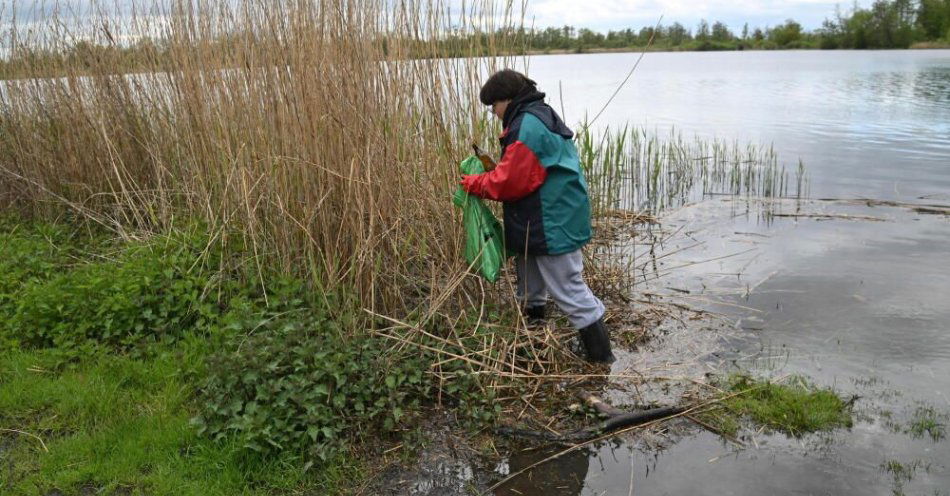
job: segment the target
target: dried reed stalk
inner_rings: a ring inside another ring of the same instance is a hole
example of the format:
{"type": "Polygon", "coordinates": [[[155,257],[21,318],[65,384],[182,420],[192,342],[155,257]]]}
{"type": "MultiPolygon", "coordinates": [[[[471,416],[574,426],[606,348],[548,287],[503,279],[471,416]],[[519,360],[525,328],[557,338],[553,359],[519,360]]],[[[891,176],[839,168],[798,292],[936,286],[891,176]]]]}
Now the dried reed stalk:
{"type": "Polygon", "coordinates": [[[226,0],[155,0],[116,14],[97,4],[88,11],[70,12],[68,2],[20,2],[16,10],[0,10],[0,24],[12,26],[0,42],[0,53],[20,62],[0,87],[0,201],[27,214],[43,214],[66,207],[124,233],[173,230],[184,220],[201,220],[235,249],[247,252],[258,271],[279,270],[307,276],[320,291],[353,291],[367,307],[393,313],[422,303],[432,292],[412,292],[423,281],[444,281],[466,270],[460,255],[463,236],[450,197],[458,176],[457,166],[471,140],[488,141],[496,133],[477,100],[478,85],[488,72],[514,63],[510,57],[450,58],[446,55],[512,52],[513,37],[496,36],[500,28],[517,26],[521,19],[510,4],[479,0],[455,14],[442,1],[320,0],[230,2],[226,0]],[[56,13],[43,21],[26,21],[15,15],[35,9],[56,13]],[[468,40],[464,46],[446,39],[468,40]]]}

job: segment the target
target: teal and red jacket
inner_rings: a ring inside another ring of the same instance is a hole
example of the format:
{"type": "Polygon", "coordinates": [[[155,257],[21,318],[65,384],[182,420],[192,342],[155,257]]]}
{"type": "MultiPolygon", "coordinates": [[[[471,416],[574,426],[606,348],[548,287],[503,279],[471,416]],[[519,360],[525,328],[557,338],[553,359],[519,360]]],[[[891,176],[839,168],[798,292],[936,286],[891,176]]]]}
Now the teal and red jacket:
{"type": "Polygon", "coordinates": [[[504,130],[500,138],[502,156],[495,169],[484,174],[463,176],[462,188],[469,193],[484,198],[503,202],[505,243],[508,254],[554,255],[572,252],[584,246],[591,239],[590,208],[587,184],[581,170],[572,132],[550,106],[542,102],[545,94],[533,90],[524,92],[509,103],[503,119],[504,130]]]}

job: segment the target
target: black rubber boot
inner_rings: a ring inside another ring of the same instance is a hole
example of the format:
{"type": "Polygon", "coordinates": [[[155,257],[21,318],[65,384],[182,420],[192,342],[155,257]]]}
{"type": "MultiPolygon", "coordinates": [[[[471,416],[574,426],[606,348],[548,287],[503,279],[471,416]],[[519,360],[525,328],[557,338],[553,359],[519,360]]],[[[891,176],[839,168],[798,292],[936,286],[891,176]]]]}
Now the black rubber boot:
{"type": "Polygon", "coordinates": [[[546,317],[546,309],[545,305],[539,305],[537,306],[532,306],[524,308],[524,314],[529,324],[542,324],[546,317]]]}
{"type": "Polygon", "coordinates": [[[602,317],[594,323],[584,328],[579,331],[580,337],[587,352],[587,358],[589,362],[610,364],[616,360],[612,353],[611,348],[608,331],[602,317]]]}

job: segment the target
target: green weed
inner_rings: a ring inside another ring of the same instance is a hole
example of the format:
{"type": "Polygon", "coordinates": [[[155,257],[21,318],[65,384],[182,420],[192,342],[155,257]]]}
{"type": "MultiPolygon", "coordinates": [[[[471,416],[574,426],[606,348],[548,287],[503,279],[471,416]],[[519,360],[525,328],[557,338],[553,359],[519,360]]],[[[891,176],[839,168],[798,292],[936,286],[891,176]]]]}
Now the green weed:
{"type": "MultiPolygon", "coordinates": [[[[229,340],[208,360],[207,377],[201,381],[199,400],[202,412],[192,420],[199,433],[215,440],[233,440],[248,451],[265,456],[286,452],[308,461],[325,461],[339,455],[346,446],[365,438],[394,440],[407,431],[410,437],[422,411],[438,396],[455,406],[461,421],[473,428],[491,422],[500,410],[490,390],[482,390],[476,377],[459,364],[441,363],[439,381],[429,370],[442,357],[427,351],[395,351],[390,342],[369,333],[352,333],[362,322],[338,310],[331,318],[331,309],[295,296],[300,290],[291,285],[272,294],[271,300],[286,302],[283,306],[265,308],[260,304],[233,304],[225,317],[229,340]]],[[[427,341],[430,349],[447,344],[427,341]]],[[[428,324],[438,327],[438,318],[428,324]]]]}
{"type": "Polygon", "coordinates": [[[150,343],[180,337],[185,330],[205,327],[217,312],[212,285],[217,264],[203,237],[172,236],[156,238],[150,242],[129,245],[112,260],[85,263],[70,270],[51,273],[57,266],[47,258],[41,258],[34,271],[48,277],[33,276],[18,292],[14,306],[6,331],[12,344],[33,347],[54,347],[65,352],[79,349],[87,351],[99,345],[121,350],[144,349],[150,343]]]}
{"type": "Polygon", "coordinates": [[[908,463],[903,463],[897,460],[887,460],[880,465],[881,472],[890,474],[892,478],[892,496],[902,496],[905,494],[903,490],[906,483],[910,482],[921,469],[927,472],[930,472],[930,464],[924,463],[922,460],[916,459],[908,463]]]}
{"type": "Polygon", "coordinates": [[[25,286],[47,280],[58,272],[78,262],[83,254],[79,246],[95,244],[100,241],[86,234],[80,234],[62,225],[36,222],[26,223],[12,217],[0,217],[0,316],[6,316],[2,319],[5,323],[12,312],[18,294],[25,286]]]}
{"type": "MultiPolygon", "coordinates": [[[[354,449],[375,449],[380,439],[418,443],[421,414],[433,398],[455,406],[464,424],[476,426],[492,421],[500,410],[490,390],[481,389],[478,376],[458,362],[445,361],[443,355],[415,350],[394,351],[392,343],[365,330],[372,324],[357,314],[353,297],[310,290],[294,277],[270,275],[246,280],[239,261],[226,259],[206,235],[190,231],[105,247],[96,240],[73,237],[67,226],[9,223],[0,225],[4,271],[0,278],[6,289],[0,307],[5,316],[0,332],[0,484],[0,494],[47,494],[51,493],[207,494],[336,493],[362,475],[362,465],[351,460],[354,449]],[[437,361],[439,376],[430,372],[437,361]]],[[[436,318],[425,322],[430,334],[435,335],[445,323],[436,318]]],[[[491,330],[483,328],[467,339],[484,339],[491,330]]],[[[444,342],[426,341],[430,349],[446,348],[444,342]]]]}
{"type": "Polygon", "coordinates": [[[706,419],[725,433],[733,435],[740,429],[740,419],[744,418],[792,436],[801,436],[807,433],[832,429],[838,427],[852,427],[853,421],[850,406],[831,390],[817,388],[802,377],[793,377],[783,383],[775,383],[765,380],[755,379],[748,375],[738,374],[729,378],[727,384],[727,394],[736,394],[721,402],[723,408],[707,414],[706,419]]]}
{"type": "MultiPolygon", "coordinates": [[[[72,239],[65,227],[6,222],[0,227],[2,263],[9,269],[0,276],[10,290],[0,306],[5,315],[0,354],[0,491],[4,494],[46,494],[54,490],[69,494],[93,491],[138,494],[266,494],[276,492],[336,493],[360,475],[361,465],[348,459],[349,451],[339,446],[319,466],[309,466],[299,452],[268,452],[266,457],[248,448],[247,441],[234,431],[211,440],[190,423],[201,412],[195,401],[198,387],[208,375],[208,356],[236,340],[266,336],[274,349],[290,346],[270,323],[300,327],[316,321],[302,318],[315,298],[328,308],[345,302],[329,295],[308,299],[302,283],[288,277],[273,277],[246,284],[237,274],[222,270],[220,257],[205,236],[178,234],[113,247],[113,255],[95,258],[78,256],[82,251],[101,247],[82,239],[72,239]]],[[[323,311],[320,330],[333,329],[334,343],[359,326],[341,311],[323,311]]],[[[379,381],[372,386],[396,388],[406,377],[379,377],[379,371],[392,371],[381,363],[354,362],[371,369],[347,372],[355,382],[361,375],[379,381]]],[[[387,411],[394,421],[404,420],[413,404],[395,399],[396,407],[387,411]]],[[[336,363],[350,363],[354,347],[337,350],[336,363]]]]}
{"type": "Polygon", "coordinates": [[[428,364],[419,359],[394,361],[386,358],[384,343],[369,337],[347,337],[338,322],[327,318],[326,313],[310,308],[298,308],[282,314],[258,313],[234,325],[242,329],[224,349],[209,360],[209,376],[201,389],[202,414],[194,419],[199,432],[217,440],[233,439],[249,450],[266,455],[280,452],[293,453],[304,458],[326,460],[338,454],[356,432],[369,435],[379,431],[392,431],[420,408],[422,399],[427,397],[431,387],[424,374],[428,364]]]}
{"type": "Polygon", "coordinates": [[[916,409],[906,432],[916,438],[920,438],[925,436],[929,436],[933,442],[937,442],[946,437],[946,428],[947,414],[939,412],[932,407],[926,406],[921,406],[916,409]]]}

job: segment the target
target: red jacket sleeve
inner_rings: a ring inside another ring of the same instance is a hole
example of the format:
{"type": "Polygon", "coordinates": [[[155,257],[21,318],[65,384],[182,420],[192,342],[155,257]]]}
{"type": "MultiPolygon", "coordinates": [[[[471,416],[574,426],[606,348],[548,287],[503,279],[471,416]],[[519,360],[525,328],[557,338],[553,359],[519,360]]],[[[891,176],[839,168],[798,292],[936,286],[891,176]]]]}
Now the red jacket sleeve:
{"type": "Polygon", "coordinates": [[[516,201],[525,197],[539,188],[546,178],[547,172],[531,149],[521,141],[516,141],[507,146],[503,158],[492,171],[483,174],[463,176],[462,187],[466,192],[480,197],[503,202],[516,201]]]}

